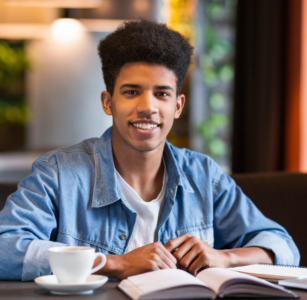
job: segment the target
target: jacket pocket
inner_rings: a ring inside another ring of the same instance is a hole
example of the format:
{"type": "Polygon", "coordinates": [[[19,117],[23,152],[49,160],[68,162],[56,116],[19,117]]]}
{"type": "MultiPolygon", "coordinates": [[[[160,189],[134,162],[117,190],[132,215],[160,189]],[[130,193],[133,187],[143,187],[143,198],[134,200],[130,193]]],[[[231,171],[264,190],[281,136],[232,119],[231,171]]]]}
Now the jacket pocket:
{"type": "Polygon", "coordinates": [[[67,230],[63,230],[59,229],[58,232],[57,242],[60,242],[65,244],[68,246],[85,246],[94,248],[96,252],[101,252],[105,254],[123,254],[121,253],[123,252],[118,249],[112,249],[104,245],[99,242],[87,239],[86,238],[75,233],[67,230]]]}
{"type": "Polygon", "coordinates": [[[210,246],[212,247],[214,246],[214,242],[213,225],[211,224],[207,224],[205,225],[199,226],[186,228],[181,230],[178,230],[176,233],[177,237],[181,236],[186,233],[192,236],[194,236],[198,238],[206,243],[210,246]]]}

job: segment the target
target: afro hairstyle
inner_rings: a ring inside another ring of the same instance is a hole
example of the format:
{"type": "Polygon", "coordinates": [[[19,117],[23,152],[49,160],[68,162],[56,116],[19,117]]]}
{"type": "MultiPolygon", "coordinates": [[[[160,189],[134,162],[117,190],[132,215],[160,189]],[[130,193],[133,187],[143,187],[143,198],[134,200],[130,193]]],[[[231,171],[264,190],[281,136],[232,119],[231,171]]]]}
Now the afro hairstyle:
{"type": "Polygon", "coordinates": [[[98,46],[98,53],[101,59],[103,75],[107,90],[113,96],[116,78],[119,74],[121,69],[125,64],[139,62],[145,62],[151,64],[156,64],[164,66],[173,71],[177,78],[177,83],[176,94],[179,95],[185,77],[189,66],[191,62],[191,57],[193,53],[193,48],[185,39],[181,34],[168,28],[165,24],[143,19],[132,21],[127,21],[115,31],[107,36],[105,39],[101,40],[98,46]]]}

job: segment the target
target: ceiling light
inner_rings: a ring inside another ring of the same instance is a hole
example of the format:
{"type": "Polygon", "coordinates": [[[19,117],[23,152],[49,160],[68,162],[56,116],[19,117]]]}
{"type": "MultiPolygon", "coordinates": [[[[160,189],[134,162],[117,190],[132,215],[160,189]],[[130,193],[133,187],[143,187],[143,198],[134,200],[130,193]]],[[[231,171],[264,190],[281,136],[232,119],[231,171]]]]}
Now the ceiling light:
{"type": "Polygon", "coordinates": [[[80,36],[85,30],[85,29],[81,22],[75,19],[59,19],[55,21],[54,21],[51,27],[51,31],[54,37],[55,38],[60,41],[65,42],[69,42],[78,39],[80,36]]]}

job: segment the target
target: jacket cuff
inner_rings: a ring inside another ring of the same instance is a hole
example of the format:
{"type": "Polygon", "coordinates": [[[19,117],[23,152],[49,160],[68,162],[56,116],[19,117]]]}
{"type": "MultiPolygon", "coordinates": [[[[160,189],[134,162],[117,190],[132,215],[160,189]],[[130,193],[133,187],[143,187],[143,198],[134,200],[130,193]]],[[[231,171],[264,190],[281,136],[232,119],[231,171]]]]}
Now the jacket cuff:
{"type": "Polygon", "coordinates": [[[49,260],[48,249],[54,247],[65,247],[66,245],[62,243],[46,241],[42,240],[33,240],[29,245],[25,254],[24,261],[23,259],[22,281],[33,281],[37,277],[51,274],[51,269],[49,265],[49,260]]]}
{"type": "Polygon", "coordinates": [[[292,265],[294,262],[294,256],[286,241],[275,233],[267,231],[263,231],[258,234],[245,245],[243,246],[246,247],[256,247],[263,248],[267,250],[271,250],[274,254],[274,264],[288,265],[292,265]]]}

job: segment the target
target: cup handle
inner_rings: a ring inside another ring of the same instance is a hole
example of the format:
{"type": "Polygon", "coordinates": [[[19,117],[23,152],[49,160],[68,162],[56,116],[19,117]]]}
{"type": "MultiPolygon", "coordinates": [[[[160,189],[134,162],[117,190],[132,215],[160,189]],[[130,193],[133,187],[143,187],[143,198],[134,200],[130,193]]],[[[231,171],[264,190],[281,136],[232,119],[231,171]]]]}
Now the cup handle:
{"type": "Polygon", "coordinates": [[[95,253],[96,258],[95,259],[99,256],[100,256],[102,260],[101,263],[94,268],[92,269],[90,274],[94,273],[96,272],[104,266],[106,262],[106,256],[104,254],[100,253],[95,253]]]}

